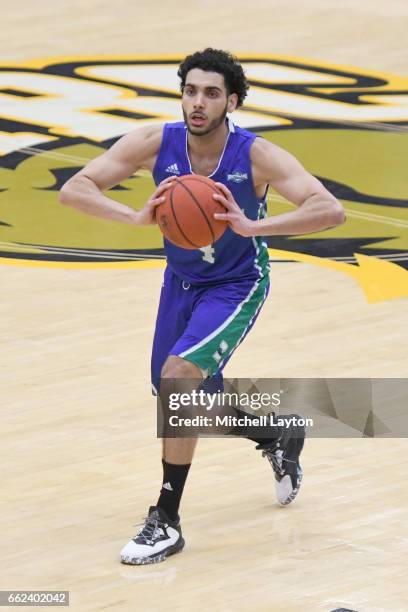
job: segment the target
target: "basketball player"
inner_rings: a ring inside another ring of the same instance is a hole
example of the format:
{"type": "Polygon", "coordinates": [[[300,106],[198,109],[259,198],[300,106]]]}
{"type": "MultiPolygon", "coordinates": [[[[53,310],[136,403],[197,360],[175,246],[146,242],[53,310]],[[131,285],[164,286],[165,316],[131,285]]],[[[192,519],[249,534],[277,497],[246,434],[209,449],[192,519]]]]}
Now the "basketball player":
{"type": "MultiPolygon", "coordinates": [[[[158,390],[162,379],[189,380],[221,378],[221,371],[253,325],[267,296],[269,285],[268,251],[260,236],[305,234],[335,226],[344,222],[344,212],[340,203],[292,155],[266,140],[233,124],[227,115],[243,104],[248,87],[242,67],[230,53],[209,48],[185,58],[177,71],[181,81],[183,122],[142,127],[122,137],[105,153],[91,162],[64,185],[60,194],[60,201],[83,212],[114,221],[140,226],[155,223],[155,211],[175,177],[192,173],[208,176],[215,180],[223,193],[212,196],[225,207],[225,212],[214,216],[228,221],[229,227],[215,244],[196,250],[184,250],[164,240],[168,264],[164,275],[152,352],[152,384],[158,390]],[[105,196],[102,192],[132,175],[140,168],[149,169],[158,187],[141,210],[136,211],[105,196]],[[266,195],[269,184],[297,207],[294,211],[266,218],[266,195]]],[[[121,551],[121,562],[133,564],[158,563],[184,547],[178,512],[182,494],[194,453],[197,438],[168,438],[163,441],[163,479],[158,501],[150,509],[142,529],[121,551]]],[[[302,474],[299,462],[305,431],[288,428],[276,428],[265,438],[248,431],[246,437],[256,442],[273,467],[278,501],[283,505],[290,503],[298,492],[302,474]]]]}

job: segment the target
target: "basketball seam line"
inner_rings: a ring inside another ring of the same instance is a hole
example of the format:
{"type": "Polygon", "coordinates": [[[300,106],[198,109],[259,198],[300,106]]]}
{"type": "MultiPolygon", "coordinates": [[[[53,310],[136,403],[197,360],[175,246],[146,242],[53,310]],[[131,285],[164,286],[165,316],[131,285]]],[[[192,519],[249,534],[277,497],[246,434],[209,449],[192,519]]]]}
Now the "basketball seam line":
{"type": "MultiPolygon", "coordinates": [[[[198,201],[195,196],[189,188],[181,181],[177,181],[177,183],[181,185],[189,194],[195,202],[202,214],[206,222],[211,234],[212,239],[210,244],[213,244],[215,241],[215,236],[211,225],[208,219],[206,214],[198,201]]],[[[210,187],[206,182],[199,179],[199,183],[200,182],[210,187]]]]}
{"type": "MultiPolygon", "coordinates": [[[[182,235],[186,241],[196,248],[199,249],[200,247],[190,240],[183,231],[179,223],[176,215],[175,208],[173,202],[173,195],[174,187],[173,187],[170,192],[170,203],[172,210],[174,219],[179,230],[182,235]]],[[[175,182],[179,183],[179,180],[175,182]]]]}

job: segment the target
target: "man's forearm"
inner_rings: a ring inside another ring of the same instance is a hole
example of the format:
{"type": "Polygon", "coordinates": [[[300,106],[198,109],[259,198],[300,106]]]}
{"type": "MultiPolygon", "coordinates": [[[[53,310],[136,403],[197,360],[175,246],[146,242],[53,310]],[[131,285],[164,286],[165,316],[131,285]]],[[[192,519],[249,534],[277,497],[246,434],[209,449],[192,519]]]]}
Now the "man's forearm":
{"type": "Polygon", "coordinates": [[[273,216],[260,220],[251,222],[250,229],[250,235],[291,235],[312,233],[333,227],[343,223],[345,219],[344,210],[342,206],[335,198],[329,200],[317,195],[309,198],[293,211],[273,216]]]}
{"type": "Polygon", "coordinates": [[[105,196],[91,180],[84,176],[82,176],[65,184],[60,192],[59,201],[65,205],[71,206],[84,213],[110,220],[136,225],[138,224],[138,212],[127,206],[111,199],[105,196]]]}

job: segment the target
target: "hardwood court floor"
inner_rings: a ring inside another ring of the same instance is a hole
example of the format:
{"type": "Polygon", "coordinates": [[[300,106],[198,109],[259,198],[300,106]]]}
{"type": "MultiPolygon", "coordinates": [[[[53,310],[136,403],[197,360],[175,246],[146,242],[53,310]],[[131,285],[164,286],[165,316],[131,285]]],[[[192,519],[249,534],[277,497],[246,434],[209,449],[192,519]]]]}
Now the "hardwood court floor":
{"type": "MultiPolygon", "coordinates": [[[[407,487],[405,481],[406,439],[308,440],[302,462],[305,474],[303,490],[292,507],[280,508],[275,504],[270,466],[243,440],[201,440],[181,508],[187,545],[185,551],[161,565],[137,568],[119,565],[118,553],[157,496],[160,477],[159,442],[155,437],[155,412],[149,386],[149,354],[162,270],[82,271],[1,266],[0,355],[2,439],[0,463],[1,477],[2,589],[70,589],[72,610],[244,610],[310,612],[346,607],[362,612],[405,611],[407,607],[407,487]]],[[[258,0],[250,6],[242,0],[223,6],[211,0],[187,7],[178,1],[170,3],[86,2],[55,3],[43,0],[29,6],[3,4],[3,31],[12,33],[1,47],[4,62],[51,56],[188,52],[209,44],[238,52],[279,53],[407,74],[406,56],[401,43],[405,35],[405,2],[347,2],[334,6],[316,0],[291,4],[258,0]]],[[[232,376],[368,376],[408,376],[406,299],[368,305],[353,278],[306,264],[274,264],[272,294],[253,331],[234,357],[227,371],[232,376]]]]}
{"type": "MultiPolygon", "coordinates": [[[[406,552],[407,488],[404,483],[406,440],[308,440],[303,460],[305,475],[302,493],[292,507],[281,508],[275,505],[271,469],[246,440],[200,440],[183,501],[183,526],[187,543],[185,551],[163,564],[147,568],[121,566],[116,556],[156,497],[160,477],[159,442],[155,438],[155,411],[148,385],[148,354],[154,319],[154,306],[160,286],[161,271],[94,272],[35,270],[35,287],[25,299],[27,270],[10,268],[1,271],[11,293],[23,297],[18,304],[1,306],[2,340],[9,347],[1,384],[6,400],[2,413],[2,588],[69,588],[73,610],[183,609],[193,607],[200,610],[330,610],[341,606],[359,610],[404,610],[406,552]]],[[[389,340],[377,349],[390,360],[375,367],[376,336],[385,337],[380,317],[362,301],[358,290],[341,281],[333,292],[325,291],[325,279],[317,279],[314,270],[303,264],[279,264],[274,271],[275,291],[247,342],[227,370],[234,375],[275,376],[287,371],[293,376],[392,374],[401,363],[402,353],[394,350],[399,334],[390,329],[389,340]],[[302,272],[304,282],[295,292],[300,303],[309,300],[299,323],[293,281],[302,272]],[[368,329],[356,345],[350,325],[368,329]],[[338,305],[326,308],[332,300],[338,305]]],[[[402,305],[396,302],[381,304],[381,315],[391,321],[402,305]]]]}

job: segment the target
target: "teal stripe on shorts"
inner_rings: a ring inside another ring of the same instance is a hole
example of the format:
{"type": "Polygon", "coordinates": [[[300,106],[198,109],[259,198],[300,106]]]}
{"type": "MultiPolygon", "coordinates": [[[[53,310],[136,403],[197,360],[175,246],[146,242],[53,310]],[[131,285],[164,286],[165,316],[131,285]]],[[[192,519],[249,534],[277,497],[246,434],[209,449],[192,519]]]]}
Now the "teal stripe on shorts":
{"type": "Polygon", "coordinates": [[[214,375],[226,362],[245,337],[255,321],[267,296],[269,287],[269,276],[265,275],[260,277],[254,282],[247,295],[236,307],[229,317],[213,331],[197,343],[181,353],[178,356],[194,363],[208,376],[214,375]]]}

